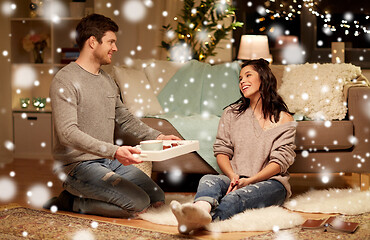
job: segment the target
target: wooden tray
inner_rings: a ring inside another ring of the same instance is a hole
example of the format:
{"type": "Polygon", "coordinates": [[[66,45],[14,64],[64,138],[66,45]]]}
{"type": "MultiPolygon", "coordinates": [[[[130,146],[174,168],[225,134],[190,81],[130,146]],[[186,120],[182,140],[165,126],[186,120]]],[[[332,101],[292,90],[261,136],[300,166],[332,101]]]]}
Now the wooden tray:
{"type": "MultiPolygon", "coordinates": [[[[143,161],[161,161],[173,158],[182,155],[195,151],[199,150],[199,141],[197,140],[184,140],[180,141],[164,140],[162,145],[171,145],[172,143],[176,143],[179,145],[164,150],[156,151],[141,151],[141,154],[133,154],[134,157],[139,159],[143,161]]],[[[140,146],[135,146],[140,149],[140,146]]]]}

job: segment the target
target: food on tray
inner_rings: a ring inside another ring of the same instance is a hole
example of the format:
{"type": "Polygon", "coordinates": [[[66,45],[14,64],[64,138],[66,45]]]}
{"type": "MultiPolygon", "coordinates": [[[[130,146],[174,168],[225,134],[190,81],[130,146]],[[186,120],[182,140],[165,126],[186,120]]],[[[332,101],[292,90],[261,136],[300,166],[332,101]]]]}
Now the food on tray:
{"type": "Polygon", "coordinates": [[[171,145],[163,145],[163,150],[164,150],[168,149],[172,147],[171,145]]]}
{"type": "Polygon", "coordinates": [[[163,146],[163,150],[165,150],[171,148],[176,147],[182,144],[178,142],[171,142],[169,143],[164,143],[163,146]]]}

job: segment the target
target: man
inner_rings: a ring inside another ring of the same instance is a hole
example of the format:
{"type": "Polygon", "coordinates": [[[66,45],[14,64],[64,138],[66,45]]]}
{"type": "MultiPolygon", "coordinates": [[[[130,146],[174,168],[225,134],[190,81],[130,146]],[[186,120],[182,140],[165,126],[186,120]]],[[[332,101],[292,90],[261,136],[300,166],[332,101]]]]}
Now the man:
{"type": "Polygon", "coordinates": [[[115,123],[119,125],[121,131],[127,131],[142,140],[156,139],[181,140],[177,137],[172,135],[166,136],[144,124],[130,113],[121,101],[118,88],[114,81],[102,70],[101,66],[111,63],[112,54],[118,50],[116,44],[116,33],[119,27],[110,18],[97,14],[92,14],[82,19],[76,28],[77,34],[76,41],[80,49],[80,55],[76,61],[71,63],[60,70],[53,79],[50,89],[52,104],[55,134],[55,143],[53,153],[54,159],[60,163],[61,169],[66,177],[62,186],[66,189],[58,197],[52,199],[43,206],[49,208],[54,205],[60,210],[64,210],[110,217],[122,217],[127,218],[135,216],[152,205],[158,206],[164,203],[164,193],[156,183],[132,164],[142,163],[132,154],[139,154],[140,150],[130,146],[117,146],[113,144],[113,139],[115,123]]]}

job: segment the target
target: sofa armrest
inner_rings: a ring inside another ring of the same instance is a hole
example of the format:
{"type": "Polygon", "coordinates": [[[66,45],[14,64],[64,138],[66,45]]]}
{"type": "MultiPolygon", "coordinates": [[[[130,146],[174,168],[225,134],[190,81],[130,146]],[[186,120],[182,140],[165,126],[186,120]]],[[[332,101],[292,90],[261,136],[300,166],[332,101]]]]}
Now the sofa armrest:
{"type": "Polygon", "coordinates": [[[348,111],[349,119],[353,121],[354,129],[354,136],[353,140],[355,145],[353,152],[354,165],[359,169],[359,172],[370,172],[370,163],[369,159],[370,149],[370,87],[351,87],[348,91],[348,111]]]}

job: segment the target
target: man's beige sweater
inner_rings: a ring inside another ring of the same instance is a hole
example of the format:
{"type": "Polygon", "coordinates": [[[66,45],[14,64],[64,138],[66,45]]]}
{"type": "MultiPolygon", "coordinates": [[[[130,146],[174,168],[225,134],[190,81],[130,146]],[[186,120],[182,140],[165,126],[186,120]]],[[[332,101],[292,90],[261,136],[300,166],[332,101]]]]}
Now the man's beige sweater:
{"type": "Polygon", "coordinates": [[[295,144],[294,144],[296,128],[296,122],[288,122],[267,130],[262,129],[257,120],[253,115],[253,111],[249,108],[243,113],[239,115],[232,110],[230,106],[225,110],[220,120],[214,148],[214,154],[224,154],[229,156],[233,170],[237,175],[254,176],[271,162],[275,162],[280,165],[281,170],[279,174],[270,178],[280,181],[287,190],[287,198],[291,196],[291,190],[289,182],[289,175],[287,171],[289,166],[293,164],[295,156],[295,144]]]}
{"type": "Polygon", "coordinates": [[[76,63],[72,62],[60,70],[53,79],[50,89],[50,93],[55,136],[54,141],[53,157],[65,167],[65,172],[69,172],[77,162],[96,159],[105,158],[113,159],[118,146],[114,144],[114,134],[115,122],[117,122],[121,131],[127,131],[135,135],[142,140],[154,139],[161,133],[144,124],[129,112],[120,99],[119,89],[115,82],[102,69],[97,76],[85,70],[76,63]]]}

